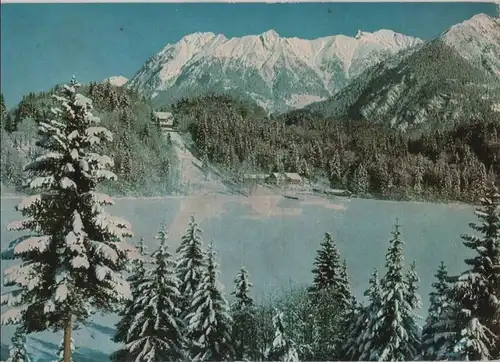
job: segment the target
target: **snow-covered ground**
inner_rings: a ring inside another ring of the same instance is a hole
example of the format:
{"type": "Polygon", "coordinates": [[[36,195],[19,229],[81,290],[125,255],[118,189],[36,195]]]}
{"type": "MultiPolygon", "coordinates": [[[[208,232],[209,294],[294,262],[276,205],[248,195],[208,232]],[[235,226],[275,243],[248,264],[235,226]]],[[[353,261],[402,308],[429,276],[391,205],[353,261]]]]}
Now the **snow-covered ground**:
{"type": "Polygon", "coordinates": [[[183,189],[190,195],[200,195],[227,194],[229,190],[215,174],[204,172],[202,168],[202,162],[194,156],[186,146],[184,141],[179,133],[175,132],[170,132],[170,135],[175,148],[176,153],[179,160],[180,170],[180,181],[183,189]]]}
{"type": "MultiPolygon", "coordinates": [[[[338,243],[341,254],[348,259],[350,276],[355,294],[359,297],[367,286],[368,279],[374,267],[383,267],[391,229],[396,217],[400,218],[405,246],[405,258],[407,265],[415,258],[422,283],[421,290],[424,304],[421,314],[426,315],[430,285],[438,265],[442,259],[449,264],[451,274],[464,269],[463,260],[467,252],[461,244],[459,234],[468,231],[467,222],[474,220],[473,207],[441,204],[391,202],[371,200],[343,199],[327,200],[315,197],[306,197],[303,201],[289,200],[279,196],[256,192],[253,197],[216,195],[138,199],[118,199],[109,212],[130,221],[137,239],[142,236],[151,251],[158,246],[153,236],[164,219],[169,227],[171,252],[177,247],[191,214],[195,214],[204,232],[205,245],[212,239],[218,252],[218,260],[221,266],[221,280],[228,293],[232,290],[234,278],[241,265],[245,264],[254,285],[253,295],[258,298],[264,293],[290,287],[290,283],[307,283],[311,281],[311,269],[316,251],[325,231],[331,231],[338,243]]],[[[118,347],[110,340],[117,318],[113,315],[97,315],[86,328],[75,332],[74,339],[78,348],[74,361],[106,361],[108,355],[118,347]]],[[[28,349],[33,357],[33,362],[52,361],[63,333],[44,332],[28,336],[28,349]]],[[[6,231],[7,222],[18,220],[21,215],[12,209],[21,199],[11,198],[1,198],[1,246],[3,250],[18,233],[6,231]]],[[[13,327],[1,327],[1,345],[8,345],[14,331],[13,327]]],[[[2,262],[2,270],[9,266],[9,262],[2,262]]]]}

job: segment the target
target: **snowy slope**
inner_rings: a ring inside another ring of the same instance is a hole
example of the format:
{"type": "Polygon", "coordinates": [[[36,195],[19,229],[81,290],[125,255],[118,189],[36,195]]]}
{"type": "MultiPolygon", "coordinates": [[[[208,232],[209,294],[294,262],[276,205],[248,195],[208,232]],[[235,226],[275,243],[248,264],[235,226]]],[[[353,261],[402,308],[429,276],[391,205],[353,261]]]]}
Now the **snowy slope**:
{"type": "Polygon", "coordinates": [[[121,76],[114,76],[104,79],[102,83],[104,83],[108,81],[113,85],[119,87],[124,86],[128,81],[128,79],[127,78],[120,75],[121,76]]]}
{"type": "Polygon", "coordinates": [[[186,146],[182,136],[176,132],[171,132],[170,134],[174,147],[175,152],[180,164],[180,181],[182,189],[190,195],[195,195],[197,196],[211,194],[227,194],[229,191],[222,181],[214,175],[203,170],[203,162],[196,158],[186,146]]]}
{"type": "Polygon", "coordinates": [[[464,58],[477,67],[482,68],[492,75],[500,79],[500,18],[494,18],[484,14],[479,14],[466,21],[452,27],[441,36],[443,42],[453,48],[464,58]]]}
{"type": "Polygon", "coordinates": [[[205,33],[196,33],[188,35],[175,44],[169,44],[149,60],[127,85],[145,95],[153,98],[156,103],[160,104],[182,96],[210,91],[235,91],[245,93],[261,105],[272,110],[297,107],[328,97],[342,88],[354,77],[360,74],[369,67],[404,49],[420,44],[421,40],[386,30],[380,30],[373,33],[359,31],[355,37],[341,35],[324,37],[312,40],[282,37],[273,29],[259,35],[251,35],[238,38],[226,38],[223,34],[205,33]]]}

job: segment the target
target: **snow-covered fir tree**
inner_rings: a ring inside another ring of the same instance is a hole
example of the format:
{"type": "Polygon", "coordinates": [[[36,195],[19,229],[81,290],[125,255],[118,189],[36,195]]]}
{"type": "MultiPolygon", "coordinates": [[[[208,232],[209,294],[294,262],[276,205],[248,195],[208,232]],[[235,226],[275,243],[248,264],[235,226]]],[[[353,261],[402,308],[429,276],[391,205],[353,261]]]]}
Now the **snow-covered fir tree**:
{"type": "MultiPolygon", "coordinates": [[[[59,344],[59,346],[57,354],[57,359],[53,362],[63,362],[64,360],[64,355],[65,343],[64,339],[62,339],[59,344]]],[[[73,355],[76,350],[76,347],[73,338],[71,338],[70,346],[71,354],[73,355]]],[[[71,357],[70,361],[73,362],[73,358],[71,357]]]]}
{"type": "Polygon", "coordinates": [[[416,261],[413,261],[410,268],[406,274],[407,292],[407,300],[412,309],[419,309],[422,305],[420,296],[418,292],[420,280],[416,270],[416,261]]]}
{"type": "Polygon", "coordinates": [[[331,287],[326,289],[315,292],[311,299],[311,311],[312,321],[310,321],[312,329],[312,337],[310,347],[312,356],[308,359],[321,361],[322,360],[340,359],[341,348],[343,343],[343,339],[345,332],[342,327],[345,320],[345,311],[338,302],[338,299],[331,287]]]}
{"type": "Polygon", "coordinates": [[[279,310],[275,310],[273,317],[273,324],[275,329],[275,333],[272,345],[267,354],[267,360],[274,361],[290,362],[294,362],[299,361],[299,359],[295,344],[295,342],[287,336],[285,332],[284,317],[283,312],[279,310]]]}
{"type": "MultiPolygon", "coordinates": [[[[146,271],[146,266],[148,254],[147,247],[144,242],[142,236],[137,246],[138,257],[131,263],[131,274],[127,279],[130,284],[130,287],[132,295],[132,299],[125,302],[121,310],[118,311],[118,315],[122,318],[120,320],[116,325],[116,330],[113,340],[118,343],[126,341],[128,333],[137,313],[137,307],[136,302],[141,292],[140,288],[143,282],[146,271]]],[[[127,353],[125,352],[117,351],[112,357],[113,360],[121,353],[127,353]]]]}
{"type": "Polygon", "coordinates": [[[234,353],[231,340],[232,328],[232,320],[229,305],[222,291],[222,286],[218,281],[219,270],[215,259],[216,253],[211,242],[206,255],[205,265],[200,282],[191,302],[190,313],[186,316],[187,326],[186,338],[191,357],[195,360],[212,360],[221,361],[231,359],[234,353]]]}
{"type": "Polygon", "coordinates": [[[172,259],[167,247],[167,232],[163,229],[157,235],[161,246],[151,254],[153,266],[147,267],[141,280],[136,280],[137,286],[132,305],[129,309],[131,317],[126,320],[131,322],[125,331],[125,325],[118,325],[115,341],[125,343],[125,347],[114,354],[112,358],[116,361],[125,362],[129,361],[156,362],[179,360],[183,358],[183,340],[181,328],[180,310],[177,306],[180,299],[180,294],[178,288],[180,283],[175,273],[175,263],[172,259]]]}
{"type": "Polygon", "coordinates": [[[17,329],[14,335],[11,340],[11,345],[9,348],[9,357],[6,362],[32,362],[27,352],[26,347],[26,337],[20,329],[17,329]]]}
{"type": "Polygon", "coordinates": [[[381,282],[382,292],[380,309],[377,313],[377,334],[372,336],[372,344],[370,347],[370,359],[376,359],[384,361],[394,361],[413,360],[418,352],[420,340],[412,306],[409,302],[410,298],[407,283],[404,273],[403,243],[399,229],[400,225],[397,222],[392,233],[394,237],[391,239],[389,249],[386,255],[386,265],[387,271],[381,282]]]}
{"type": "Polygon", "coordinates": [[[437,281],[431,284],[434,289],[430,294],[430,304],[425,324],[423,328],[422,337],[421,355],[423,360],[442,360],[447,357],[443,354],[443,347],[447,341],[446,331],[446,326],[441,324],[441,319],[444,311],[448,308],[449,300],[449,293],[450,287],[448,274],[445,263],[442,261],[435,276],[437,281]]]}
{"type": "Polygon", "coordinates": [[[360,163],[356,169],[355,170],[353,176],[352,185],[352,189],[355,193],[362,194],[367,192],[369,188],[369,175],[363,163],[360,163]]]}
{"type": "Polygon", "coordinates": [[[351,290],[349,279],[348,270],[348,266],[347,261],[348,260],[344,259],[340,271],[340,278],[339,289],[338,293],[339,297],[339,301],[341,305],[341,309],[349,313],[355,304],[355,298],[351,290]]]}
{"type": "Polygon", "coordinates": [[[28,333],[46,329],[65,330],[65,361],[69,362],[72,324],[85,321],[96,308],[102,311],[111,310],[118,302],[131,297],[129,286],[122,274],[135,248],[124,240],[132,235],[130,223],[110,215],[102,207],[114,204],[109,196],[96,192],[97,183],[106,180],[116,180],[116,175],[107,169],[114,165],[109,156],[99,154],[98,150],[102,142],[112,140],[112,134],[105,128],[99,126],[100,119],[92,115],[92,101],[77,92],[79,85],[74,78],[69,85],[63,86],[60,95],[53,96],[60,106],[52,108],[52,118],[39,122],[40,146],[46,152],[24,168],[30,173],[29,189],[40,193],[26,198],[16,208],[27,218],[9,224],[9,229],[29,233],[10,244],[9,251],[11,259],[20,259],[21,263],[5,269],[4,285],[15,288],[2,295],[2,304],[9,307],[2,315],[2,324],[18,324],[28,333]]]}
{"type": "Polygon", "coordinates": [[[251,308],[255,305],[253,299],[249,296],[250,289],[253,285],[249,280],[248,272],[243,265],[236,276],[234,289],[231,294],[234,295],[235,299],[231,306],[232,310],[239,311],[251,308]]]}
{"type": "Polygon", "coordinates": [[[325,236],[320,248],[317,253],[313,271],[314,278],[311,290],[312,294],[312,303],[314,323],[313,328],[313,336],[312,349],[313,359],[318,360],[326,360],[334,358],[341,358],[342,345],[344,345],[345,329],[354,302],[349,283],[347,269],[347,262],[341,263],[340,254],[331,234],[325,232],[325,236]]]}
{"type": "Polygon", "coordinates": [[[368,298],[368,305],[361,307],[357,314],[357,318],[353,319],[351,324],[348,329],[348,334],[347,341],[344,347],[345,352],[344,357],[349,360],[372,360],[377,358],[371,355],[371,349],[372,344],[376,344],[379,333],[378,329],[380,325],[377,314],[381,309],[381,304],[382,292],[381,285],[377,269],[375,269],[369,281],[369,288],[364,292],[364,296],[368,298]]]}
{"type": "Polygon", "coordinates": [[[195,220],[194,216],[191,216],[188,228],[182,237],[180,245],[177,250],[177,259],[176,272],[181,284],[179,288],[182,298],[181,312],[183,317],[190,313],[191,302],[200,282],[204,265],[204,253],[202,247],[203,241],[202,236],[202,232],[195,220]]]}
{"type": "Polygon", "coordinates": [[[137,251],[138,257],[132,261],[132,271],[139,271],[144,270],[144,265],[146,261],[146,259],[148,255],[148,248],[146,244],[144,243],[144,239],[142,236],[139,241],[136,245],[136,249],[137,251]]]}
{"type": "MultiPolygon", "coordinates": [[[[137,256],[131,263],[131,274],[127,279],[130,285],[131,290],[133,297],[135,292],[137,292],[136,288],[133,287],[137,285],[136,281],[140,281],[144,276],[146,270],[145,267],[148,261],[149,254],[147,250],[149,249],[144,242],[144,239],[141,237],[138,243],[136,244],[137,256]]],[[[127,300],[126,303],[131,304],[134,300],[127,300]]]]}
{"type": "Polygon", "coordinates": [[[234,357],[237,360],[254,360],[258,357],[257,334],[256,326],[255,305],[253,299],[249,296],[250,289],[253,285],[249,282],[248,271],[242,266],[236,277],[235,282],[234,291],[231,293],[235,298],[231,306],[232,317],[233,321],[232,334],[232,340],[235,352],[234,357]]]}
{"type": "Polygon", "coordinates": [[[315,259],[313,273],[313,290],[317,291],[332,287],[337,290],[340,288],[340,279],[341,263],[340,254],[331,233],[325,233],[324,239],[320,245],[320,249],[317,251],[317,255],[315,259]]]}
{"type": "Polygon", "coordinates": [[[459,360],[500,359],[500,193],[498,187],[492,182],[487,185],[487,190],[481,200],[481,206],[475,213],[480,223],[471,223],[470,227],[479,235],[461,235],[465,246],[474,251],[475,256],[464,261],[470,267],[456,279],[451,289],[450,306],[441,323],[449,327],[455,334],[454,344],[450,358],[459,360]]]}
{"type": "Polygon", "coordinates": [[[336,357],[343,360],[344,354],[344,347],[348,339],[348,335],[346,332],[352,323],[357,320],[359,312],[359,307],[353,294],[350,285],[347,260],[344,259],[341,267],[340,278],[341,281],[339,293],[339,309],[338,314],[339,334],[337,338],[338,341],[336,349],[336,357]]]}
{"type": "MultiPolygon", "coordinates": [[[[410,265],[410,267],[406,274],[406,299],[412,311],[412,315],[415,322],[413,325],[414,330],[410,333],[415,336],[419,336],[418,343],[422,343],[420,337],[421,337],[422,331],[421,327],[417,321],[424,319],[416,312],[422,308],[422,303],[421,298],[418,292],[420,281],[416,268],[416,261],[413,261],[410,265]]],[[[420,345],[418,345],[416,350],[420,351],[420,345]]]]}

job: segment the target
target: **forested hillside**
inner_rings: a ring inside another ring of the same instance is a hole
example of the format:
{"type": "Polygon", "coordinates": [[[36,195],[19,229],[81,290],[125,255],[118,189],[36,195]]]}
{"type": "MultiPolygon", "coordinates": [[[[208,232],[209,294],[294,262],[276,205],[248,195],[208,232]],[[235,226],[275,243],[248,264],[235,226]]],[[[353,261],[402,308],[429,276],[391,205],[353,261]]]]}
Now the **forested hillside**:
{"type": "Polygon", "coordinates": [[[381,198],[475,201],[488,176],[498,179],[500,175],[500,113],[488,120],[464,117],[457,125],[444,130],[429,131],[415,135],[382,124],[365,121],[349,121],[309,114],[292,113],[277,117],[267,117],[261,108],[235,101],[224,95],[210,95],[204,97],[181,101],[172,108],[179,128],[190,131],[198,157],[240,174],[244,172],[261,171],[267,172],[278,171],[297,172],[314,181],[323,181],[334,187],[347,188],[360,195],[367,194],[381,198]]]}
{"type": "Polygon", "coordinates": [[[472,65],[459,55],[456,50],[438,40],[434,40],[423,45],[414,51],[395,57],[390,61],[368,69],[363,75],[357,78],[341,91],[328,100],[312,104],[304,109],[295,111],[298,114],[311,113],[325,117],[347,118],[353,120],[368,120],[373,122],[386,124],[415,132],[425,130],[446,129],[464,121],[464,117],[473,117],[486,119],[496,113],[493,108],[500,98],[500,85],[497,78],[492,76],[485,71],[472,65]]]}
{"type": "MultiPolygon", "coordinates": [[[[114,194],[138,194],[142,195],[165,194],[175,190],[177,164],[169,142],[164,139],[152,118],[152,108],[144,99],[131,91],[113,86],[109,82],[102,84],[92,83],[82,88],[82,93],[92,99],[95,112],[101,119],[103,125],[111,131],[117,141],[105,146],[103,151],[115,160],[115,170],[119,181],[112,186],[104,183],[103,188],[112,187],[108,191],[114,194]]],[[[22,168],[30,160],[38,155],[39,149],[35,143],[38,122],[52,116],[50,110],[55,105],[51,96],[58,87],[53,90],[37,94],[31,93],[23,97],[19,105],[7,114],[2,97],[1,158],[1,179],[3,188],[20,191],[22,187],[23,173],[22,168]]]]}

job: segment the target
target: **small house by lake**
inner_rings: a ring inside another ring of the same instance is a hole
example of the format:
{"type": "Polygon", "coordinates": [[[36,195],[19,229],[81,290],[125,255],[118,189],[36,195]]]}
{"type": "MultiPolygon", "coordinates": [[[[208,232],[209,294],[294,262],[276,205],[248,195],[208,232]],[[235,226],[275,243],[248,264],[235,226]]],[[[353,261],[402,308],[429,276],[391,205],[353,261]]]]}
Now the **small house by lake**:
{"type": "Polygon", "coordinates": [[[297,173],[284,173],[284,175],[285,183],[291,185],[302,185],[303,183],[303,178],[297,173]]]}

